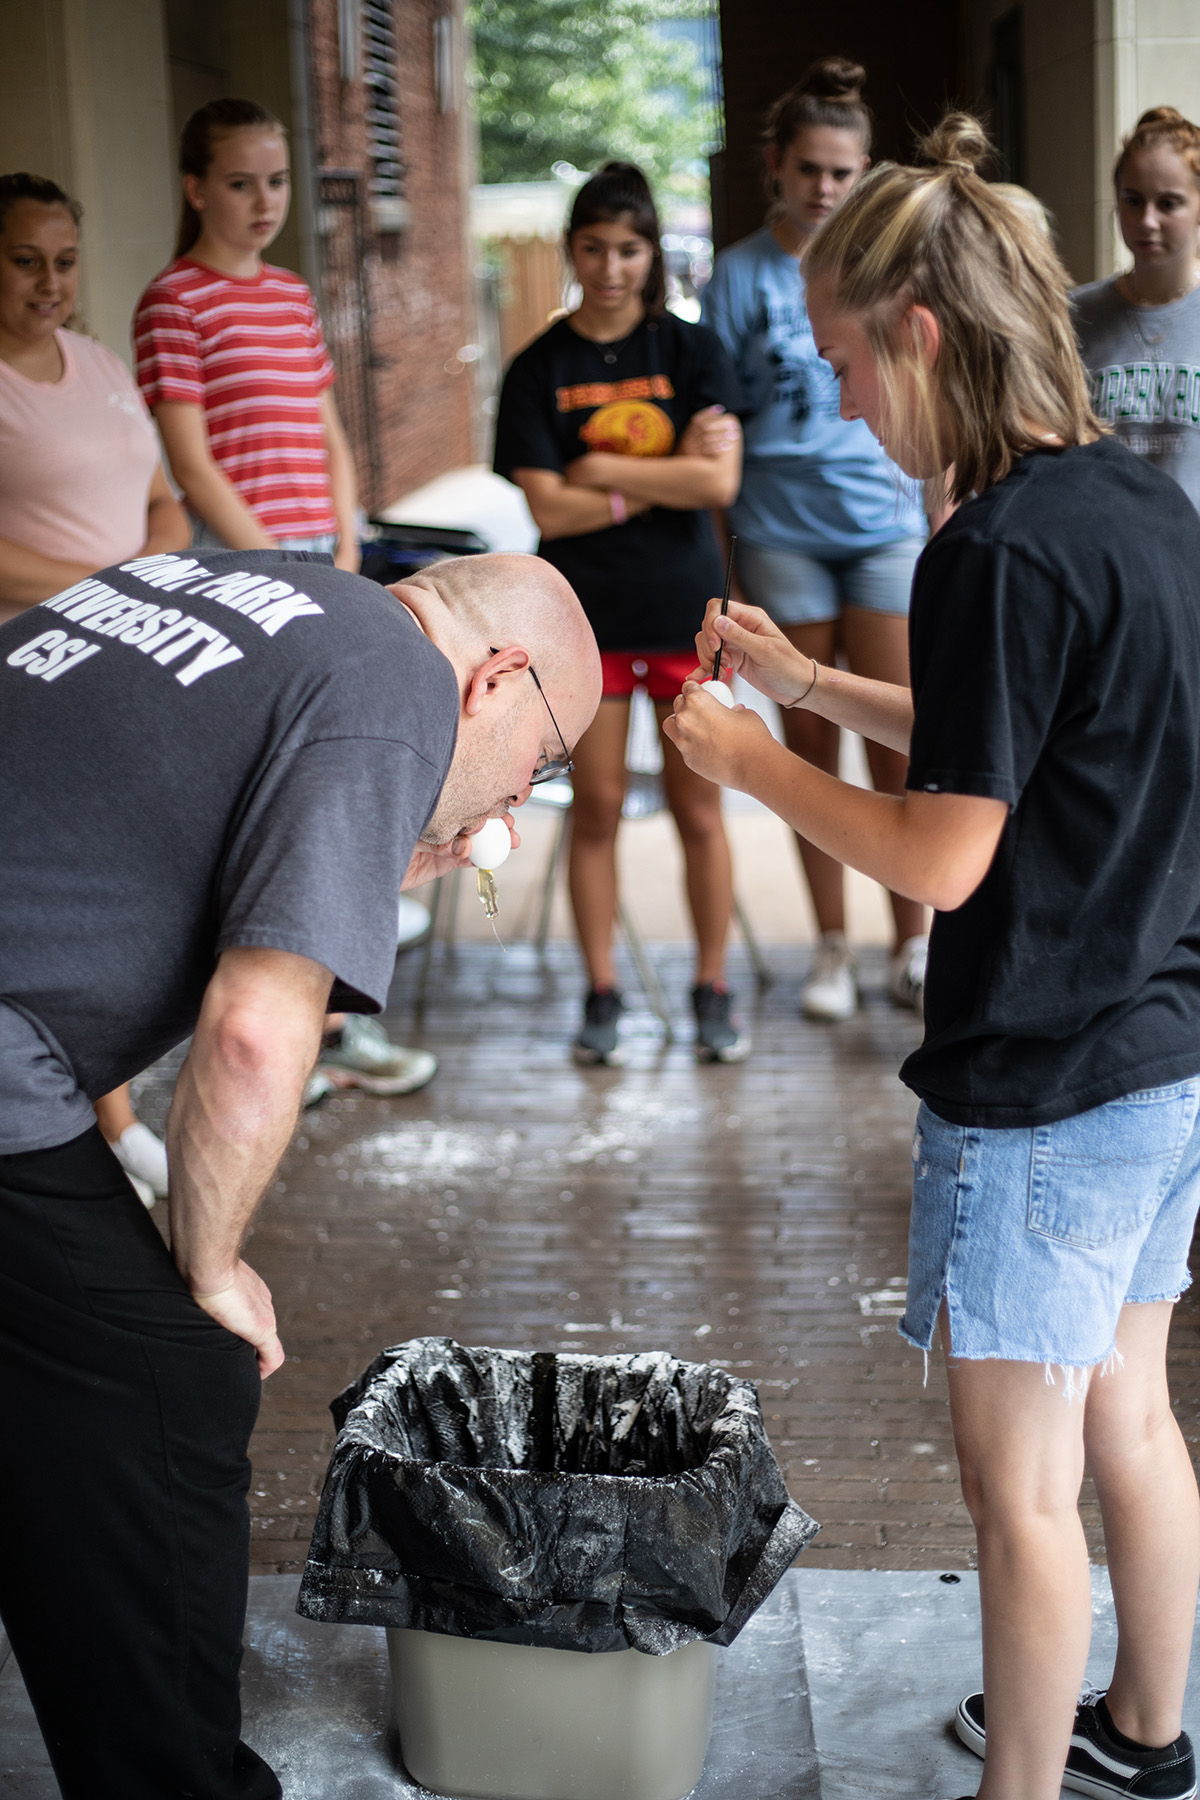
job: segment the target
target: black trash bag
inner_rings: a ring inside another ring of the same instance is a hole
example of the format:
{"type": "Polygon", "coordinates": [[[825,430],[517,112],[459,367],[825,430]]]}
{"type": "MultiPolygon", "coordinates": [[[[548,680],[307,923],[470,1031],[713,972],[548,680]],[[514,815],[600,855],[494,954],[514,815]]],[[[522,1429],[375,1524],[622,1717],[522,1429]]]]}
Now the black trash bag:
{"type": "Polygon", "coordinates": [[[729,1645],[819,1528],[789,1496],[771,1448],[754,1387],[717,1368],[678,1361],[663,1353],[598,1357],[464,1348],[448,1338],[422,1338],[387,1349],[331,1406],[339,1430],[297,1603],[297,1612],[314,1620],[415,1628],[476,1639],[593,1652],[635,1649],[661,1656],[694,1639],[729,1645]]]}

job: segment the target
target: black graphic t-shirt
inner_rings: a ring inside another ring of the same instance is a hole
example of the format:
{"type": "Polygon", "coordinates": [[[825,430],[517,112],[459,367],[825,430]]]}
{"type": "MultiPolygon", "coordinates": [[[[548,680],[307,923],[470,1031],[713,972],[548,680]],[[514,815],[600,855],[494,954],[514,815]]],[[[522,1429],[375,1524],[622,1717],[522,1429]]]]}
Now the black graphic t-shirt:
{"type": "Polygon", "coordinates": [[[1070,1116],[1136,1090],[1200,1073],[1200,519],[1176,484],[1107,437],[1091,445],[1026,456],[1006,479],[963,505],[931,541],[917,567],[910,620],[914,713],[908,788],[996,798],[1011,808],[990,870],[973,895],[957,910],[935,914],[925,986],[925,1041],[903,1066],[902,1077],[941,1117],[966,1126],[1026,1127],[1070,1116]]]}
{"type": "Polygon", "coordinates": [[[273,550],[145,556],[106,570],[0,627],[0,781],[4,794],[4,878],[0,886],[0,1154],[65,1143],[93,1122],[88,1101],[134,1075],[190,1033],[219,952],[238,945],[280,949],[318,961],[335,975],[333,1005],[374,1012],[384,1003],[394,961],[398,893],[416,842],[431,814],[453,756],[460,702],[453,668],[391,595],[365,579],[334,570],[331,560],[273,550]]]}
{"type": "MultiPolygon", "coordinates": [[[[510,479],[520,467],[563,472],[568,464],[591,450],[631,455],[670,456],[694,414],[716,403],[734,411],[738,394],[727,356],[713,332],[665,313],[658,320],[644,320],[610,366],[604,362],[604,347],[582,337],[563,319],[516,357],[506,374],[500,400],[494,462],[496,472],[510,479]]],[[[710,595],[720,592],[723,573],[708,511],[658,507],[598,532],[540,542],[539,553],[563,573],[580,597],[601,649],[655,652],[690,650],[710,595]]]]}

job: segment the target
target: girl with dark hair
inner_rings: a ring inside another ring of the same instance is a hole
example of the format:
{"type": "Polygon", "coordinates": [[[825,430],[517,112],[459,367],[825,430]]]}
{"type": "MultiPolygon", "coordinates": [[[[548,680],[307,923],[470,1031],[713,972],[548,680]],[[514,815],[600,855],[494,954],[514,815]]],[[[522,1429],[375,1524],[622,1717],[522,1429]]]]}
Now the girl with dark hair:
{"type": "MultiPolygon", "coordinates": [[[[0,622],[44,601],[97,570],[126,558],[183,548],[189,539],[188,523],[163,474],[152,423],[130,375],[116,354],[69,325],[75,311],[82,207],[51,180],[24,172],[0,175],[0,622]]],[[[133,1112],[127,1084],[96,1101],[97,1122],[147,1205],[167,1192],[166,1147],[133,1112]]]]}
{"type": "Polygon", "coordinates": [[[175,259],[141,296],[134,327],[139,385],[160,429],[173,471],[195,521],[194,544],[211,548],[298,548],[332,552],[339,568],[358,568],[356,483],[353,462],[332,395],[334,372],[325,347],[313,296],[298,275],[262,261],[287,216],[290,174],[286,137],[279,121],[255,102],[229,98],[212,101],[188,118],[179,143],[184,196],[175,259]]]}
{"type": "MultiPolygon", "coordinates": [[[[774,206],[766,226],[719,255],[702,303],[702,318],[716,330],[734,362],[747,445],[742,487],[728,520],[737,537],[737,574],[742,595],[765,609],[801,651],[829,664],[839,656],[857,673],[901,684],[907,680],[907,611],[913,571],[927,534],[915,487],[906,484],[863,423],[839,420],[835,380],[817,353],[806,313],[799,257],[868,166],[873,119],[860,94],[865,71],[841,57],[816,62],[769,111],[764,154],[774,206]]],[[[797,840],[820,938],[802,993],[802,1011],[817,1020],[842,1021],[858,1008],[857,961],[847,941],[843,865],[801,837],[797,840]]],[[[889,986],[896,1003],[919,1007],[926,950],[924,909],[900,894],[890,895],[895,936],[889,986]]],[[[837,727],[811,713],[787,712],[782,720],[787,745],[821,769],[837,773],[841,735],[837,727]]],[[[879,791],[903,792],[904,759],[882,745],[867,746],[871,776],[879,791]]]]}
{"type": "Polygon", "coordinates": [[[1091,1796],[1195,1800],[1197,1771],[1182,1714],[1200,1571],[1200,1504],[1188,1450],[1171,1410],[1166,1359],[1172,1308],[1185,1287],[1200,1190],[1200,519],[1177,485],[1102,429],[1091,408],[1071,326],[1066,276],[1047,234],[975,173],[991,148],[975,119],[952,114],[927,141],[927,167],[882,166],[863,178],[807,250],[804,273],[815,342],[840,382],[842,418],[863,420],[910,475],[944,486],[958,505],[920,557],[911,598],[912,687],[871,681],[805,656],[759,608],[711,606],[697,647],[704,663],[722,642],[736,669],[771,697],[888,744],[909,761],[904,795],[876,794],[839,782],[773,742],[754,713],[724,710],[691,682],[669,727],[691,767],[753,795],[827,852],[933,909],[923,1040],[901,1072],[918,1096],[904,1338],[926,1352],[940,1334],[963,1496],[977,1532],[984,1685],[957,1706],[958,1737],[985,1760],[979,1800],[1057,1800],[1061,1784],[1091,1796]],[[1119,1629],[1108,1691],[1083,1690],[1093,1616],[1087,1546],[1077,1503],[1086,1465],[1098,1495],[1119,1629]]]}
{"type": "MultiPolygon", "coordinates": [[[[728,413],[735,394],[726,357],[713,333],[664,311],[665,284],[657,211],[643,174],[631,163],[609,163],[586,183],[574,201],[564,241],[581,292],[577,307],[515,358],[504,379],[498,421],[494,468],[522,488],[541,533],[540,554],[567,575],[586,609],[602,654],[605,694],[596,719],[576,749],[569,875],[574,915],[590,979],[575,1055],[582,1064],[620,1061],[613,941],[617,910],[616,840],[625,790],[625,753],[631,694],[643,682],[662,722],[693,660],[689,646],[708,594],[721,584],[721,564],[708,509],[734,499],[740,470],[740,429],[728,413]]],[[[671,744],[664,745],[665,796],[681,836],[698,951],[693,991],[697,1055],[703,1060],[738,1061],[750,1046],[731,1021],[723,955],[733,907],[732,872],[716,786],[690,773],[671,744]]]]}
{"type": "Polygon", "coordinates": [[[1123,143],[1113,173],[1119,227],[1134,264],[1123,274],[1078,288],[1072,297],[1081,352],[1091,380],[1093,407],[1129,448],[1170,474],[1200,511],[1200,128],[1166,105],[1146,111],[1123,143]]]}

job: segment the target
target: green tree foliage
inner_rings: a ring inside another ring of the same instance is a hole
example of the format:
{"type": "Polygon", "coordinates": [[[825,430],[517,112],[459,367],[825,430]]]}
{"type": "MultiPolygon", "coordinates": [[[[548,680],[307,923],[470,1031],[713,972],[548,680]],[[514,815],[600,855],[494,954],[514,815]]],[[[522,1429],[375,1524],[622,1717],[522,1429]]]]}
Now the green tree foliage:
{"type": "Polygon", "coordinates": [[[654,31],[656,23],[705,14],[707,0],[472,0],[468,10],[475,44],[474,90],[481,128],[483,181],[493,183],[549,179],[557,161],[588,171],[613,157],[638,162],[659,190],[685,190],[695,185],[695,165],[711,144],[715,127],[709,83],[693,42],[654,31]]]}

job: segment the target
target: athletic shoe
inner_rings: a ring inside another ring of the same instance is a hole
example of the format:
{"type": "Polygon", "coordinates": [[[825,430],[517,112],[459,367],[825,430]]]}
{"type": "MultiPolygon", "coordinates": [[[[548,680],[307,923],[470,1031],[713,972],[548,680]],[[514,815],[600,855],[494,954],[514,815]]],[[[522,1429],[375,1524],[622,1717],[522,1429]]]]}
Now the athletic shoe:
{"type": "Polygon", "coordinates": [[[731,1019],[732,993],[722,984],[709,983],[693,987],[691,997],[696,1023],[695,1054],[699,1062],[735,1063],[745,1059],[751,1048],[750,1036],[740,1034],[731,1019]]]}
{"type": "Polygon", "coordinates": [[[336,1088],[357,1087],[375,1095],[388,1096],[410,1093],[425,1086],[436,1071],[438,1061],[430,1052],[393,1045],[376,1019],[348,1014],[341,1029],[327,1038],[320,1051],[315,1073],[326,1075],[336,1088]]]}
{"type": "Polygon", "coordinates": [[[618,1019],[624,1005],[620,991],[612,988],[600,990],[591,988],[585,999],[583,1024],[573,1044],[573,1054],[575,1062],[587,1066],[618,1066],[625,1060],[624,1053],[618,1046],[618,1019]]]}
{"type": "Polygon", "coordinates": [[[915,936],[905,941],[891,959],[889,970],[889,992],[895,1005],[913,1009],[919,1016],[923,1016],[923,996],[929,939],[925,936],[915,936]]]}
{"type": "MultiPolygon", "coordinates": [[[[1186,1732],[1165,1748],[1142,1747],[1114,1730],[1101,1691],[1085,1689],[1078,1704],[1062,1784],[1066,1788],[1103,1800],[1126,1796],[1138,1800],[1194,1800],[1197,1792],[1194,1752],[1186,1732]]],[[[983,1693],[973,1693],[960,1702],[955,1718],[955,1733],[967,1748],[982,1757],[986,1746],[983,1693]]]]}
{"type": "Polygon", "coordinates": [[[319,1070],[314,1070],[306,1080],[301,1099],[301,1108],[306,1109],[315,1105],[332,1093],[336,1091],[336,1085],[329,1075],[319,1070]]]}
{"type": "Polygon", "coordinates": [[[851,1018],[858,1009],[857,961],[842,932],[829,932],[822,935],[801,992],[801,1009],[805,1017],[822,1022],[840,1022],[851,1018]]]}
{"type": "Polygon", "coordinates": [[[143,1188],[149,1188],[151,1199],[147,1204],[152,1205],[155,1197],[166,1197],[168,1190],[168,1170],[166,1148],[162,1140],[142,1122],[136,1120],[111,1146],[123,1168],[139,1187],[139,1192],[144,1200],[143,1188]]]}

